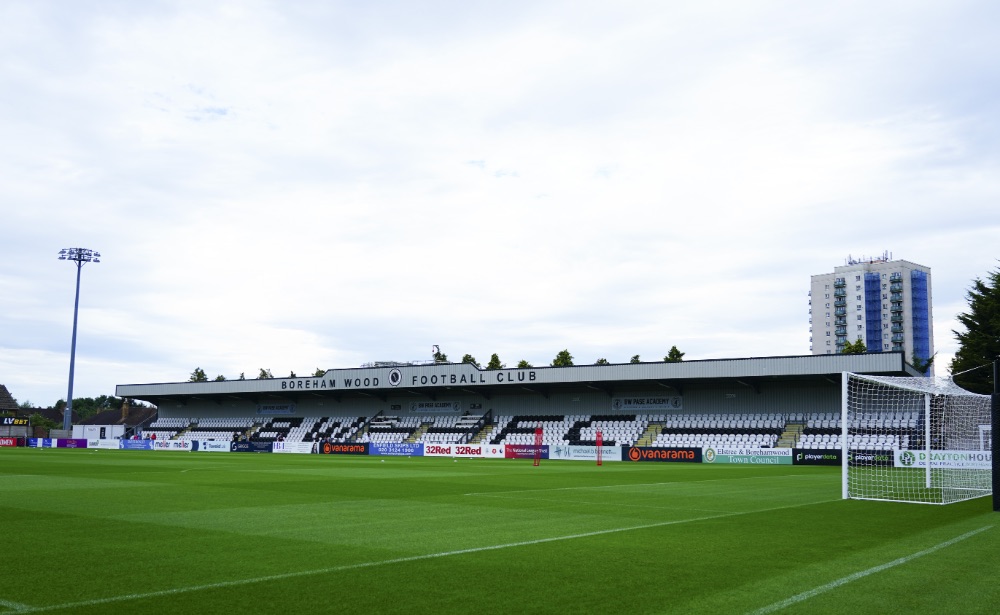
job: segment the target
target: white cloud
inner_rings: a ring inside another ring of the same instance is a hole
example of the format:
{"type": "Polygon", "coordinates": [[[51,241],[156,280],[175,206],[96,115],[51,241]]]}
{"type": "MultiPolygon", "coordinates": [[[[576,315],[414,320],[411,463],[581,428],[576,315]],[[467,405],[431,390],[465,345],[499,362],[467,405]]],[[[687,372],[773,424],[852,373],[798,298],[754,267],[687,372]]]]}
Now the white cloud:
{"type": "Polygon", "coordinates": [[[10,1],[0,8],[0,89],[0,136],[5,143],[0,194],[7,241],[0,269],[0,344],[7,359],[0,377],[16,397],[48,405],[64,394],[74,271],[54,260],[58,249],[78,245],[101,250],[105,261],[83,270],[77,394],[96,397],[125,382],[183,380],[196,367],[233,377],[267,367],[277,375],[376,360],[421,358],[437,343],[454,359],[468,352],[485,362],[493,351],[511,366],[523,358],[541,366],[566,347],[582,362],[661,358],[676,343],[688,359],[808,353],[807,278],[842,263],[847,254],[892,252],[933,269],[938,366],[955,348],[949,330],[971,279],[995,267],[997,169],[996,9],[982,1],[933,5],[849,3],[827,8],[788,2],[738,3],[430,3],[222,3],[164,2],[150,6],[97,1],[84,5],[10,1]]]}

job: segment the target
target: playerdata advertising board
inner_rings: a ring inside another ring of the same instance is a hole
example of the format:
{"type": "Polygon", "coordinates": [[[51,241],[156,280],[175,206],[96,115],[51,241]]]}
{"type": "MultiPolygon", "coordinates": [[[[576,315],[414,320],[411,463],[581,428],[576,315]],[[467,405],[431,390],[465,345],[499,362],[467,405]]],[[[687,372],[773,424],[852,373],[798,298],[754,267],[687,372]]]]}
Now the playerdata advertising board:
{"type": "Polygon", "coordinates": [[[842,458],[842,451],[838,449],[792,449],[792,463],[795,465],[817,465],[840,466],[842,458]]]}

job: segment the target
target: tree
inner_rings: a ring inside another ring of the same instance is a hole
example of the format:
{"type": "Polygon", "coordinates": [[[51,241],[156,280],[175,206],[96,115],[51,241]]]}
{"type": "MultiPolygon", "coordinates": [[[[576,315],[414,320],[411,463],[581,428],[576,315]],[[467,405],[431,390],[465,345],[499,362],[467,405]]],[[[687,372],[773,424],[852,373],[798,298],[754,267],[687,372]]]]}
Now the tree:
{"type": "Polygon", "coordinates": [[[326,372],[322,369],[318,367],[317,367],[313,375],[315,377],[320,377],[324,376],[326,372]]]}
{"type": "Polygon", "coordinates": [[[641,363],[640,356],[639,354],[635,355],[630,359],[630,363],[632,364],[636,364],[641,363]]]}
{"type": "Polygon", "coordinates": [[[439,346],[433,346],[434,351],[432,356],[435,363],[448,363],[448,359],[447,355],[441,352],[439,346]]]}
{"type": "Polygon", "coordinates": [[[567,349],[565,349],[556,354],[551,364],[552,367],[557,367],[574,366],[573,357],[567,349]]]}
{"type": "Polygon", "coordinates": [[[290,374],[289,378],[295,378],[297,377],[294,371],[291,371],[290,374]]]}
{"type": "Polygon", "coordinates": [[[257,378],[260,379],[272,379],[273,377],[270,369],[261,368],[259,374],[257,378]]]}
{"type": "Polygon", "coordinates": [[[41,427],[48,431],[54,429],[61,428],[62,426],[51,420],[36,412],[29,416],[29,420],[30,424],[35,427],[41,427]]]}
{"type": "Polygon", "coordinates": [[[517,367],[518,369],[531,368],[534,366],[526,360],[523,359],[518,362],[517,367]]]}
{"type": "Polygon", "coordinates": [[[204,370],[200,367],[196,367],[194,371],[190,375],[189,382],[207,382],[208,378],[204,370]]]}
{"type": "Polygon", "coordinates": [[[245,380],[245,372],[241,372],[239,376],[238,380],[245,380]]]}
{"type": "Polygon", "coordinates": [[[121,404],[121,399],[111,396],[103,395],[96,398],[73,398],[73,412],[82,420],[109,409],[120,408],[121,404]]]}
{"type": "Polygon", "coordinates": [[[217,382],[226,380],[225,376],[221,374],[220,374],[215,377],[214,381],[218,381],[217,382]]]}
{"type": "Polygon", "coordinates": [[[474,357],[470,354],[465,354],[462,359],[460,363],[467,364],[472,364],[478,368],[481,366],[474,357]]]}
{"type": "Polygon", "coordinates": [[[486,367],[487,370],[498,370],[503,369],[507,366],[501,363],[497,353],[493,353],[486,367]]]}
{"type": "Polygon", "coordinates": [[[968,390],[979,393],[988,394],[993,392],[992,369],[985,367],[997,360],[1000,355],[1000,269],[988,274],[986,281],[976,278],[967,293],[969,309],[966,313],[959,314],[957,318],[965,330],[961,332],[952,330],[960,345],[951,363],[950,369],[956,384],[968,390]]]}
{"type": "Polygon", "coordinates": [[[680,351],[675,344],[668,352],[668,353],[664,358],[664,362],[672,363],[679,362],[683,362],[683,357],[686,353],[680,351]]]}
{"type": "Polygon", "coordinates": [[[605,358],[599,358],[595,363],[595,365],[608,365],[611,363],[605,358]]]}
{"type": "Polygon", "coordinates": [[[864,354],[868,352],[866,342],[859,337],[855,342],[847,342],[841,351],[841,354],[864,354]]]}
{"type": "Polygon", "coordinates": [[[921,374],[927,375],[934,361],[936,354],[927,359],[922,359],[914,352],[911,356],[911,365],[921,374]]]}

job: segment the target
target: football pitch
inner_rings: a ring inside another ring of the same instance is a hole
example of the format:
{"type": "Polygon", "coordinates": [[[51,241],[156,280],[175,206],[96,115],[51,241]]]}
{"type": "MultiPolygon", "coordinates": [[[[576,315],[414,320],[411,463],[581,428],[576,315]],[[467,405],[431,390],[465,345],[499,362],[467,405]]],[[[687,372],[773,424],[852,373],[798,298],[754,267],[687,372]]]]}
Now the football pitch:
{"type": "Polygon", "coordinates": [[[946,506],[840,500],[840,468],[619,462],[598,466],[586,462],[513,460],[38,449],[0,449],[0,525],[3,529],[0,613],[68,612],[77,613],[655,613],[761,614],[766,613],[995,613],[1000,611],[1000,520],[989,497],[946,506]]]}

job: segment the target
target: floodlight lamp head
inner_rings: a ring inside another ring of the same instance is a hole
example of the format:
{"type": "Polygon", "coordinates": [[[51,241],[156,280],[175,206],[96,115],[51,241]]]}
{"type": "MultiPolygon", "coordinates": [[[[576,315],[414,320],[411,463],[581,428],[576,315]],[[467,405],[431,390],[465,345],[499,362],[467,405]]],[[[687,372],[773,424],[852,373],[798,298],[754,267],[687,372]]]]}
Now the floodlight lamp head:
{"type": "Polygon", "coordinates": [[[58,260],[70,260],[82,264],[88,262],[100,262],[100,253],[89,249],[81,248],[70,248],[60,250],[58,260]]]}

